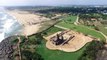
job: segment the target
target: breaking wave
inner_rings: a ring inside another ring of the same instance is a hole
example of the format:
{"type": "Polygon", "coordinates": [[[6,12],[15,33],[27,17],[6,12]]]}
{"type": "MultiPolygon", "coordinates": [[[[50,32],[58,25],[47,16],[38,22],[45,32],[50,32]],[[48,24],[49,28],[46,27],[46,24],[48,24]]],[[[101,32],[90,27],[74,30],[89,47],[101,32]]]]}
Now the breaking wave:
{"type": "Polygon", "coordinates": [[[21,31],[22,27],[16,19],[12,16],[11,16],[8,14],[2,11],[1,13],[0,11],[0,42],[4,39],[10,36],[16,35],[21,31]]]}

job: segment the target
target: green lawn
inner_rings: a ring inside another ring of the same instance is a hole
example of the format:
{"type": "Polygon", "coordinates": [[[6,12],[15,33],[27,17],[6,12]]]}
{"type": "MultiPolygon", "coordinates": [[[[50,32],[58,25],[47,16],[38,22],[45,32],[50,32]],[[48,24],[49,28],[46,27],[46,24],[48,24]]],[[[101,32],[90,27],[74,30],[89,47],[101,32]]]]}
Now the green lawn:
{"type": "Polygon", "coordinates": [[[62,29],[56,27],[52,27],[43,32],[44,35],[45,33],[45,36],[48,36],[55,33],[59,31],[62,31],[62,29]]]}
{"type": "MultiPolygon", "coordinates": [[[[38,54],[39,52],[40,56],[41,54],[44,59],[45,60],[78,60],[78,59],[82,54],[82,52],[87,48],[85,47],[89,44],[87,44],[82,48],[78,51],[76,52],[71,52],[69,53],[61,51],[56,50],[54,51],[55,50],[50,50],[46,48],[46,40],[43,39],[42,42],[42,44],[38,45],[36,49],[35,49],[37,52],[38,54]]],[[[49,35],[62,30],[63,29],[55,28],[57,27],[53,27],[43,32],[47,32],[46,36],[47,35],[49,35]]]]}
{"type": "Polygon", "coordinates": [[[105,37],[100,33],[98,33],[98,32],[87,27],[82,25],[77,25],[79,26],[72,24],[66,23],[63,21],[57,24],[57,25],[65,27],[76,31],[81,32],[85,34],[90,35],[94,37],[99,38],[102,40],[105,40],[105,37]]]}
{"type": "Polygon", "coordinates": [[[100,31],[107,36],[107,29],[102,25],[98,25],[96,26],[99,30],[100,31]]]}
{"type": "Polygon", "coordinates": [[[83,47],[83,48],[76,52],[69,53],[61,51],[57,51],[56,49],[56,51],[47,49],[45,45],[46,44],[45,40],[43,40],[41,45],[40,45],[35,49],[37,52],[38,54],[39,52],[40,56],[41,54],[44,59],[45,60],[78,60],[78,59],[82,54],[82,53],[86,48],[86,47],[88,44],[83,47]]]}
{"type": "MultiPolygon", "coordinates": [[[[84,47],[79,50],[75,52],[71,52],[69,53],[61,51],[56,50],[54,51],[55,50],[50,50],[46,48],[46,40],[43,39],[42,42],[42,44],[38,45],[36,49],[35,49],[37,52],[38,54],[39,52],[40,56],[41,54],[44,59],[45,60],[78,60],[79,57],[80,59],[80,57],[83,53],[84,49],[85,50],[89,43],[87,43],[84,47]]],[[[64,20],[61,22],[57,24],[57,25],[65,27],[76,31],[81,32],[85,34],[95,36],[93,37],[99,38],[103,40],[105,40],[104,36],[94,30],[92,30],[89,28],[85,26],[80,25],[78,26],[77,26],[73,24],[71,24],[77,19],[73,18],[71,18],[75,20],[71,20],[72,23],[70,23],[66,22],[68,23],[64,23],[67,21],[64,20]]],[[[53,27],[43,32],[43,35],[44,33],[46,37],[47,36],[59,31],[62,31],[62,29],[55,27],[53,27]]],[[[68,19],[70,22],[69,18],[68,19]]]]}
{"type": "Polygon", "coordinates": [[[67,16],[67,17],[63,19],[64,21],[70,23],[74,23],[76,21],[77,17],[78,16],[74,16],[70,15],[71,16],[67,16]]]}

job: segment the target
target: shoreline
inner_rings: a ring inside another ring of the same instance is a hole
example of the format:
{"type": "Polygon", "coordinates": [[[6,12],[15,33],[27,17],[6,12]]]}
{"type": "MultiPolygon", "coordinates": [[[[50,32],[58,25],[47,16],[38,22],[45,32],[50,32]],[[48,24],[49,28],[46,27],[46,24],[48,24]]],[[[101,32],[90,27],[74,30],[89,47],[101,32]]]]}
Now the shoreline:
{"type": "Polygon", "coordinates": [[[44,21],[51,20],[49,18],[43,17],[36,14],[30,13],[27,11],[23,11],[17,10],[19,11],[8,11],[6,12],[12,16],[14,16],[14,17],[23,27],[21,34],[22,35],[28,36],[34,34],[38,32],[41,27],[41,23],[44,21]]]}

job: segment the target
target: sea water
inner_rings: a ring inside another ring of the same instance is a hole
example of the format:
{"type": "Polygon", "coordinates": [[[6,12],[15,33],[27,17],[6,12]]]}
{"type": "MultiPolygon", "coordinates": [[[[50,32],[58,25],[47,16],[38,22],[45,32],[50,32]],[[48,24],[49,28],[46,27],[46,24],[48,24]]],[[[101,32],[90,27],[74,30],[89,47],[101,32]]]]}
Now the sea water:
{"type": "Polygon", "coordinates": [[[19,24],[19,22],[12,16],[11,16],[5,12],[1,11],[3,12],[0,12],[0,42],[4,39],[11,36],[16,35],[20,32],[22,28],[21,24],[19,24]]]}

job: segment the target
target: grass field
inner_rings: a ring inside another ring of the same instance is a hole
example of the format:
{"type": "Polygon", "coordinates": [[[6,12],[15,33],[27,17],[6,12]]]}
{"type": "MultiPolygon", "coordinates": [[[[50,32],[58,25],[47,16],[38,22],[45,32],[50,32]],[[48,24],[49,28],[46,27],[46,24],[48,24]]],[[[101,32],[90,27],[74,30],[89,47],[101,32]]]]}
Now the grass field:
{"type": "Polygon", "coordinates": [[[78,60],[78,59],[82,54],[82,52],[87,48],[85,47],[89,44],[86,45],[81,49],[79,51],[70,53],[59,51],[55,50],[57,51],[47,49],[45,45],[46,44],[45,40],[43,40],[41,45],[38,46],[36,50],[40,55],[43,55],[41,56],[45,59],[43,60],[78,60]]]}
{"type": "MultiPolygon", "coordinates": [[[[41,54],[44,59],[45,60],[78,60],[78,59],[82,54],[84,50],[85,50],[89,43],[87,43],[84,47],[79,50],[78,51],[69,53],[61,51],[55,50],[50,50],[46,48],[46,40],[42,40],[42,44],[38,45],[36,49],[35,49],[37,52],[38,54],[39,52],[40,56],[41,54]]],[[[100,38],[101,40],[105,40],[104,36],[97,32],[98,31],[92,30],[89,28],[85,26],[79,25],[78,26],[73,24],[72,23],[74,23],[76,19],[76,16],[72,18],[71,17],[67,18],[64,18],[66,19],[61,22],[57,24],[57,25],[67,28],[80,32],[85,33],[83,34],[91,35],[97,38],[100,38]],[[68,21],[65,20],[69,19],[68,20],[68,21]],[[71,23],[69,23],[70,21],[71,23]]],[[[53,27],[43,32],[44,35],[47,36],[59,31],[62,31],[62,29],[55,27],[53,27]]]]}
{"type": "Polygon", "coordinates": [[[59,21],[52,20],[48,20],[50,21],[46,21],[42,23],[41,22],[41,27],[38,32],[40,32],[45,30],[56,23],[57,22],[59,21]]]}
{"type": "MultiPolygon", "coordinates": [[[[42,55],[42,57],[44,58],[44,60],[78,60],[78,58],[82,55],[83,51],[86,49],[86,46],[88,46],[89,43],[85,45],[84,47],[79,50],[79,51],[68,53],[62,51],[57,51],[57,50],[55,51],[54,50],[50,50],[46,48],[46,45],[45,44],[46,44],[46,41],[45,40],[42,40],[42,44],[40,45],[36,48],[36,51],[41,55],[42,55]]],[[[72,25],[71,26],[67,24],[67,25],[64,24],[61,25],[67,26],[67,28],[74,29],[80,31],[80,32],[84,32],[85,34],[86,32],[85,32],[87,30],[85,26],[85,30],[84,27],[81,26],[80,28],[77,28],[79,26],[75,27],[75,25],[72,25]],[[68,25],[68,26],[67,25],[68,25]]],[[[46,35],[54,34],[52,34],[59,31],[61,31],[62,29],[56,28],[56,27],[53,27],[47,30],[45,32],[47,32],[47,34],[46,35]]],[[[87,34],[91,34],[96,36],[97,35],[97,37],[99,37],[103,39],[104,37],[102,35],[96,32],[94,32],[90,30],[87,31],[87,34]],[[88,33],[88,32],[92,32],[92,33],[88,33]]],[[[62,23],[62,22],[61,22],[62,23]]]]}
{"type": "MultiPolygon", "coordinates": [[[[57,51],[53,50],[50,50],[46,48],[46,40],[42,40],[42,45],[41,43],[38,47],[37,45],[36,51],[41,55],[43,55],[41,56],[45,59],[43,60],[78,60],[78,59],[82,54],[82,52],[87,48],[85,47],[89,44],[87,44],[82,48],[78,51],[77,52],[73,52],[69,53],[61,51],[55,50],[57,51]]],[[[46,32],[48,33],[45,35],[49,35],[62,30],[63,29],[55,28],[57,27],[53,27],[45,31],[46,32]]]]}
{"type": "Polygon", "coordinates": [[[78,16],[74,16],[70,15],[71,16],[67,16],[67,17],[63,19],[64,21],[70,23],[74,23],[76,21],[77,17],[78,16]]]}
{"type": "Polygon", "coordinates": [[[96,26],[99,30],[100,31],[107,36],[107,30],[103,25],[99,25],[97,26],[96,26]]]}
{"type": "Polygon", "coordinates": [[[57,25],[65,27],[76,31],[81,32],[85,34],[90,35],[94,37],[99,38],[102,40],[105,40],[105,37],[100,33],[85,26],[79,25],[70,24],[63,21],[57,24],[57,25]]]}
{"type": "Polygon", "coordinates": [[[62,31],[62,29],[56,27],[52,27],[43,32],[44,35],[47,36],[48,36],[55,33],[59,31],[62,31]]]}

